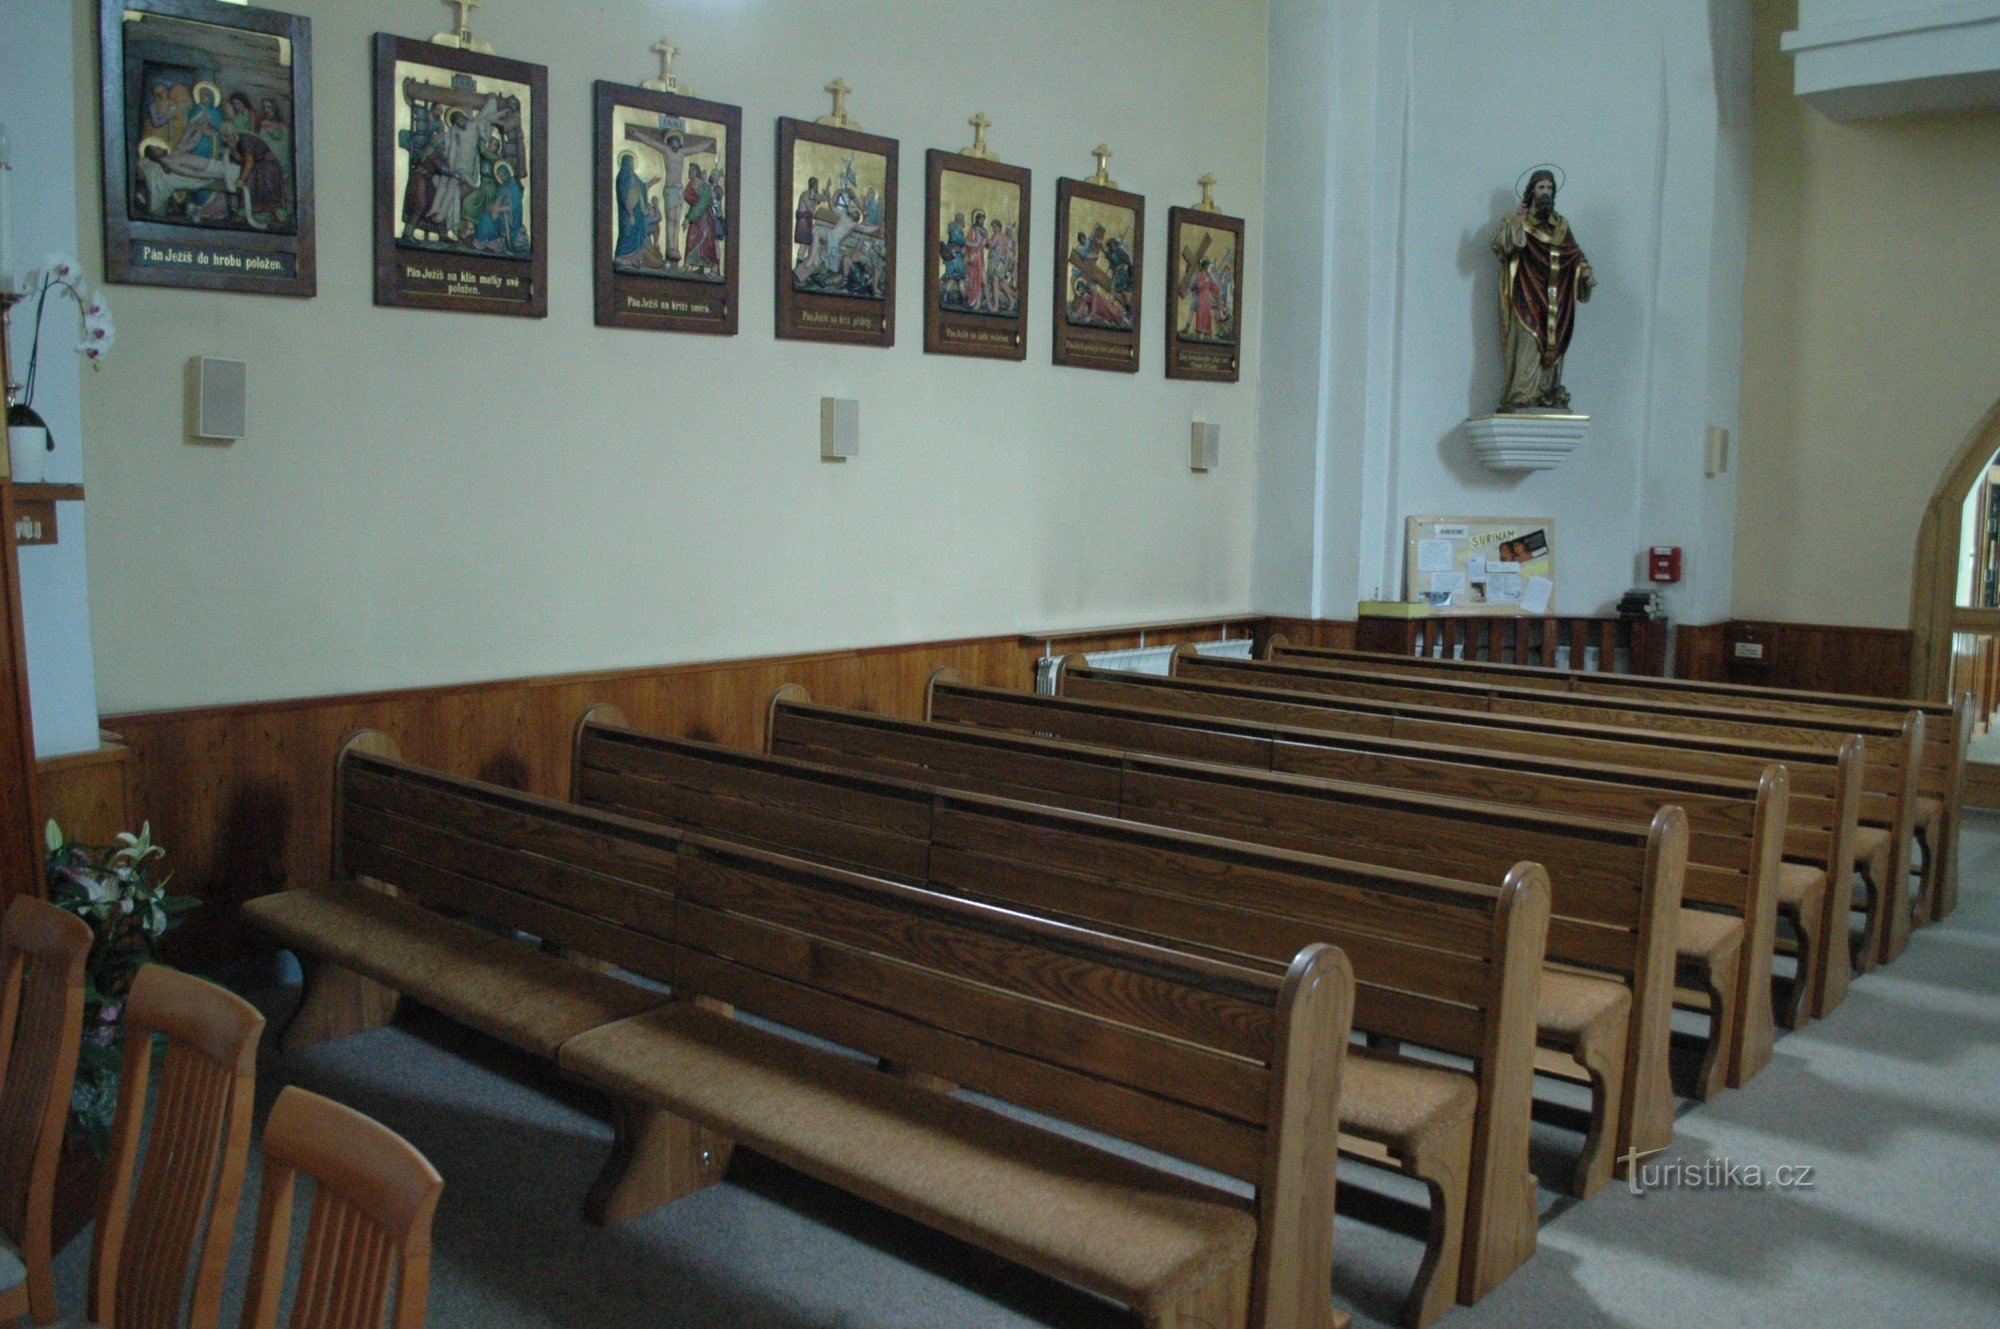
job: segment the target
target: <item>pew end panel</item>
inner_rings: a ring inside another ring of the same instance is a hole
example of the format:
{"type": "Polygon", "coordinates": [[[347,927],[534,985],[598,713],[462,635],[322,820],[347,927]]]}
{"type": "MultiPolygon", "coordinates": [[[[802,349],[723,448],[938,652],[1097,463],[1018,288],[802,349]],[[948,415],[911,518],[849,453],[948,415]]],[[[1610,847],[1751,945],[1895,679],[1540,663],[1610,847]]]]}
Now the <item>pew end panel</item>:
{"type": "Polygon", "coordinates": [[[930,671],[925,680],[922,714],[926,721],[933,721],[937,689],[945,685],[961,684],[965,681],[962,673],[953,666],[945,665],[936,667],[930,671]]]}
{"type": "MultiPolygon", "coordinates": [[[[323,1042],[386,1026],[394,1019],[400,996],[395,990],[301,950],[298,954],[306,976],[301,1003],[286,1025],[280,1039],[281,1050],[291,1052],[323,1042]]],[[[349,734],[336,752],[330,852],[330,880],[356,880],[345,860],[345,776],[351,756],[375,756],[400,760],[401,748],[389,735],[378,730],[360,729],[349,734]]],[[[358,879],[359,885],[394,896],[395,888],[374,879],[358,879]]]]}

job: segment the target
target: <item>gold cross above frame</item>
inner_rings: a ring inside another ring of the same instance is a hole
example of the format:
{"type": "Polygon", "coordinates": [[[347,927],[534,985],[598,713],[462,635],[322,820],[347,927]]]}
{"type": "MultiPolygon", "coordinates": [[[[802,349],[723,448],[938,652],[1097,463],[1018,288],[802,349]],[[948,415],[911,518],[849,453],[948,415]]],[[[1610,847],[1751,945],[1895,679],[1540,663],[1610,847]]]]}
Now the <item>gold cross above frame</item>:
{"type": "Polygon", "coordinates": [[[845,105],[847,97],[853,90],[842,78],[837,77],[823,89],[833,96],[832,114],[818,118],[817,123],[838,128],[859,131],[863,127],[847,115],[845,105]]]}
{"type": "Polygon", "coordinates": [[[1213,193],[1217,180],[1210,172],[1197,181],[1202,191],[1200,201],[1195,205],[1197,209],[1209,212],[1217,211],[1213,193]]]}
{"type": "Polygon", "coordinates": [[[1108,174],[1108,162],[1113,154],[1108,145],[1101,143],[1091,150],[1091,154],[1097,161],[1097,171],[1088,179],[1087,183],[1107,188],[1117,188],[1116,182],[1108,174]]]}
{"type": "Polygon", "coordinates": [[[469,11],[480,6],[481,0],[442,0],[443,4],[456,10],[454,30],[448,33],[433,34],[431,41],[435,44],[470,51],[491,54],[495,51],[491,44],[477,39],[473,36],[470,26],[469,11]]]}
{"type": "Polygon", "coordinates": [[[983,160],[996,160],[995,155],[988,147],[986,141],[986,130],[991,127],[992,121],[982,112],[978,112],[967,122],[975,131],[974,143],[965,149],[960,155],[983,160]]]}
{"type": "Polygon", "coordinates": [[[669,39],[663,38],[648,49],[660,56],[661,70],[658,78],[646,80],[640,85],[649,90],[692,96],[694,92],[692,87],[683,83],[675,76],[672,66],[674,59],[683,52],[681,48],[674,46],[669,39]]]}

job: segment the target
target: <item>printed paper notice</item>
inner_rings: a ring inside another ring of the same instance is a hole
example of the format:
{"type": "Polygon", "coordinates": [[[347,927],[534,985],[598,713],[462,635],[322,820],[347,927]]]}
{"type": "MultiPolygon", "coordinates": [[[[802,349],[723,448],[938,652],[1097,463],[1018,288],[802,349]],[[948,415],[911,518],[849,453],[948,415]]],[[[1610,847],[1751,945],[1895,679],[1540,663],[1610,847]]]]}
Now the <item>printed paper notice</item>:
{"type": "Polygon", "coordinates": [[[1510,571],[1498,572],[1491,571],[1493,565],[1489,565],[1489,575],[1487,581],[1489,601],[1497,603],[1515,603],[1520,601],[1523,593],[1522,579],[1518,573],[1510,571]]]}
{"type": "Polygon", "coordinates": [[[1474,555],[1467,559],[1466,573],[1471,580],[1483,580],[1487,572],[1487,562],[1482,556],[1474,555]]]}
{"type": "Polygon", "coordinates": [[[1453,570],[1453,541],[1446,539],[1427,538],[1417,540],[1417,571],[1427,573],[1449,572],[1453,570]]]}
{"type": "Polygon", "coordinates": [[[1529,577],[1521,596],[1521,608],[1528,614],[1538,616],[1545,615],[1549,608],[1553,587],[1552,581],[1545,576],[1535,575],[1529,577]]]}
{"type": "Polygon", "coordinates": [[[1430,588],[1433,593],[1463,594],[1467,589],[1468,575],[1458,572],[1437,572],[1431,575],[1430,588]]]}

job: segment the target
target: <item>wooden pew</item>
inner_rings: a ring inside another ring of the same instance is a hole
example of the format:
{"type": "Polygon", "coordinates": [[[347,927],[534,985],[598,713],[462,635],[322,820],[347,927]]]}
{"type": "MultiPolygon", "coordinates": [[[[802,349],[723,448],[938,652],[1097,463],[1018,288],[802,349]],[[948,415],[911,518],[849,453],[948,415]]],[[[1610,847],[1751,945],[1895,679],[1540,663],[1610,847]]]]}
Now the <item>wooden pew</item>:
{"type": "Polygon", "coordinates": [[[1956,905],[1956,854],[1967,754],[1976,712],[1971,692],[1960,692],[1948,702],[1802,691],[1762,686],[1558,669],[1539,666],[1294,646],[1280,633],[1267,645],[1267,658],[1286,662],[1331,664],[1415,676],[1460,676],[1567,693],[1689,703],[1777,715],[1797,711],[1867,723],[1921,710],[1925,723],[1915,828],[1922,855],[1917,921],[1928,922],[1947,916],[1956,905]]]}
{"type": "MultiPolygon", "coordinates": [[[[1524,781],[1521,771],[1460,762],[1444,749],[1339,754],[1323,749],[1316,775],[1337,782],[1322,789],[1291,774],[1260,776],[1241,769],[897,719],[812,705],[804,690],[788,684],[773,697],[766,727],[768,752],[960,789],[1030,800],[1400,867],[1437,860],[1444,842],[1430,836],[1408,847],[1378,844],[1387,828],[1362,821],[1336,822],[1338,805],[1314,798],[1373,784],[1435,799],[1526,807],[1646,825],[1668,807],[1679,807],[1689,822],[1690,848],[1683,897],[1727,912],[1742,923],[1733,984],[1701,971],[1695,983],[1713,1001],[1714,1027],[1699,1085],[1707,1098],[1725,1081],[1738,1086],[1769,1061],[1774,1040],[1771,956],[1788,797],[1785,770],[1774,763],[1754,785],[1711,783],[1707,790],[1669,789],[1539,773],[1524,781]]],[[[1555,913],[1562,915],[1565,879],[1590,872],[1536,850],[1556,889],[1555,913]]],[[[1714,914],[1681,910],[1681,922],[1694,932],[1713,931],[1714,914]]]]}
{"type": "Polygon", "coordinates": [[[1330,1303],[1335,1129],[1354,985],[1337,948],[1307,944],[1289,959],[1247,964],[1173,950],[463,780],[396,761],[387,740],[372,734],[344,748],[337,785],[336,870],[375,877],[403,894],[343,880],[254,900],[246,911],[265,928],[350,973],[401,988],[606,1090],[618,1104],[619,1137],[593,1196],[593,1217],[613,1221],[717,1182],[735,1141],[949,1234],[1129,1306],[1146,1326],[1335,1329],[1348,1321],[1330,1303]],[[735,1007],[767,1019],[1250,1184],[1250,1200],[869,1067],[869,1063],[730,1018],[735,1007]],[[673,986],[674,997],[544,953],[513,930],[605,958],[673,986]]]}
{"type": "Polygon", "coordinates": [[[1852,875],[1847,870],[1861,797],[1862,742],[1858,737],[1832,756],[1816,749],[1763,750],[1738,744],[1608,728],[1359,703],[1240,687],[1074,669],[1060,698],[963,684],[950,669],[934,672],[927,686],[926,715],[938,721],[1032,735],[1045,734],[1106,747],[1301,774],[1339,774],[1350,769],[1348,751],[1424,757],[1445,749],[1456,762],[1481,764],[1511,772],[1642,783],[1713,793],[1715,780],[1755,785],[1773,756],[1786,762],[1791,788],[1785,854],[1779,908],[1803,937],[1817,937],[1818,964],[1809,955],[1793,996],[1804,998],[1812,1015],[1823,1016],[1844,999],[1851,976],[1846,931],[1852,875]],[[1804,914],[1815,888],[1825,897],[1817,923],[1804,914]]]}
{"type": "Polygon", "coordinates": [[[1864,787],[1888,799],[1879,820],[1864,804],[1862,822],[1885,840],[1879,842],[1864,833],[1860,846],[1872,890],[1869,908],[1881,916],[1873,926],[1876,963],[1894,959],[1907,945],[1913,920],[1909,878],[1925,721],[1921,712],[1911,711],[1896,719],[1863,723],[1796,715],[1770,721],[1722,708],[1674,703],[1645,703],[1585,694],[1554,695],[1532,689],[1432,678],[1398,678],[1329,666],[1206,658],[1188,652],[1174,656],[1175,675],[1195,681],[1247,682],[1258,686],[1338,697],[1644,728],[1650,730],[1837,750],[1848,736],[1859,733],[1867,739],[1864,787]]]}
{"type": "MultiPolygon", "coordinates": [[[[1425,1324],[1453,1302],[1481,1296],[1533,1253],[1537,1220],[1527,1150],[1536,989],[1548,926],[1548,876],[1532,863],[1497,869],[1498,889],[1423,874],[1395,872],[992,798],[630,730],[615,707],[588,710],[576,728],[573,796],[590,806],[870,871],[892,870],[944,890],[1234,960],[1279,959],[1311,939],[1341,944],[1358,977],[1355,1026],[1373,1035],[1472,1059],[1476,1073],[1374,1054],[1349,1059],[1343,1099],[1342,1148],[1349,1156],[1419,1178],[1431,1192],[1426,1253],[1403,1311],[1406,1323],[1425,1324]]],[[[1614,1034],[1623,1034],[1623,989],[1614,1034]]]]}

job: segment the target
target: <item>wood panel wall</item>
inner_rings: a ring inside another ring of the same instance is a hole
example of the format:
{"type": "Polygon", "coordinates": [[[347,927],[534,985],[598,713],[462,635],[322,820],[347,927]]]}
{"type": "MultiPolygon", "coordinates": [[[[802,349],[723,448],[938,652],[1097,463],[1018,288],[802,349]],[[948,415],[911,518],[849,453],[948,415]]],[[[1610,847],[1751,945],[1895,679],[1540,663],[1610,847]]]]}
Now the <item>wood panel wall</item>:
{"type": "MultiPolygon", "coordinates": [[[[204,899],[170,940],[168,958],[183,964],[207,963],[254,949],[259,941],[238,927],[238,905],[254,896],[324,878],[328,869],[333,757],[345,736],[360,727],[378,728],[394,738],[408,760],[518,789],[566,798],[572,728],[583,710],[599,701],[618,704],[637,728],[749,747],[760,746],[767,698],[780,684],[794,681],[828,704],[902,716],[920,715],[924,680],[937,665],[952,665],[970,681],[1029,689],[1043,644],[1011,636],[951,641],[116,716],[104,720],[130,750],[131,821],[150,820],[155,840],[166,847],[177,888],[204,899]]],[[[1138,629],[1110,629],[1098,635],[1063,635],[1059,651],[1118,649],[1138,644],[1138,629]]],[[[1148,646],[1215,638],[1214,625],[1145,627],[1148,646]]]]}
{"type": "Polygon", "coordinates": [[[1880,696],[1910,695],[1913,637],[1908,630],[1742,620],[1732,620],[1721,624],[1677,627],[1674,672],[1684,678],[1880,696]],[[1733,647],[1741,641],[1763,645],[1763,658],[1757,662],[1736,658],[1733,647]]]}
{"type": "Polygon", "coordinates": [[[57,822],[71,841],[89,844],[108,844],[121,832],[138,829],[139,821],[131,817],[130,750],[121,744],[109,741],[92,751],[41,760],[37,763],[42,815],[57,822]]]}

